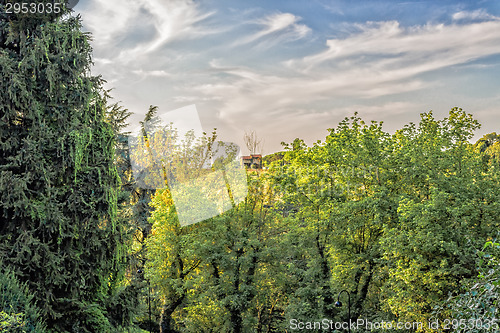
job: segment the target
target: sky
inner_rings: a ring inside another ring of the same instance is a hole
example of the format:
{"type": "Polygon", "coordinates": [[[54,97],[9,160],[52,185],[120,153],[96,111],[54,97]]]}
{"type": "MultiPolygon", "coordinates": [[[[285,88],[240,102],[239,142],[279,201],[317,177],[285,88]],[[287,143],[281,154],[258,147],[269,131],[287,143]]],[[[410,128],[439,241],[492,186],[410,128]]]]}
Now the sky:
{"type": "Polygon", "coordinates": [[[243,147],[244,132],[255,131],[265,142],[261,153],[268,154],[282,149],[280,142],[290,142],[299,137],[309,144],[325,139],[329,128],[335,128],[341,120],[357,112],[366,121],[375,120],[384,122],[384,129],[391,133],[409,123],[419,121],[420,113],[432,111],[437,118],[443,119],[452,107],[460,107],[472,114],[482,125],[474,140],[487,133],[500,131],[500,0],[466,1],[301,0],[251,0],[84,0],[73,9],[82,17],[84,30],[92,33],[93,61],[92,74],[103,76],[114,100],[135,113],[130,120],[132,127],[140,121],[150,105],[156,105],[162,113],[195,104],[203,129],[208,132],[216,128],[221,140],[234,142],[243,147]]]}

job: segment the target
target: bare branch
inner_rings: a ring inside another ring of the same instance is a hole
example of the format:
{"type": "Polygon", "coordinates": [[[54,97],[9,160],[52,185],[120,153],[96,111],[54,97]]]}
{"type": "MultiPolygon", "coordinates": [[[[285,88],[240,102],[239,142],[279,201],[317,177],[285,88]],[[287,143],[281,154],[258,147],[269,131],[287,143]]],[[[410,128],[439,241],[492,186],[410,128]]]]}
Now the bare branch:
{"type": "Polygon", "coordinates": [[[262,153],[263,141],[263,139],[259,139],[255,131],[248,132],[250,133],[245,132],[244,139],[245,144],[248,149],[249,150],[251,155],[258,153],[256,152],[262,153]]]}

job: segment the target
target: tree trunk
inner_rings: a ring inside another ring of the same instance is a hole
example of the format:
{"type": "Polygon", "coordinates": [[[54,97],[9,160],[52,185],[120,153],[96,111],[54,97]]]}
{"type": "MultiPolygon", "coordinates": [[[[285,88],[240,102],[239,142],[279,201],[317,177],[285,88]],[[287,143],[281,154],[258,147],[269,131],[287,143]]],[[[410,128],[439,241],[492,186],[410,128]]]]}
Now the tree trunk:
{"type": "Polygon", "coordinates": [[[366,275],[360,288],[359,289],[358,294],[354,303],[353,308],[353,315],[352,313],[353,320],[355,320],[359,317],[362,306],[363,301],[366,299],[371,281],[373,277],[375,264],[371,259],[368,263],[367,275],[366,275]]]}
{"type": "Polygon", "coordinates": [[[184,298],[184,295],[175,300],[174,302],[170,303],[166,303],[163,307],[160,322],[160,333],[178,333],[178,331],[173,328],[172,314],[176,309],[182,302],[184,298]]]}
{"type": "Polygon", "coordinates": [[[330,271],[326,255],[324,246],[320,244],[320,236],[319,231],[316,237],[316,244],[321,260],[321,268],[323,283],[323,294],[325,305],[326,303],[325,310],[325,314],[327,318],[334,318],[335,312],[333,309],[335,299],[334,298],[332,291],[330,287],[330,271]]]}
{"type": "MultiPolygon", "coordinates": [[[[242,323],[241,310],[239,306],[230,303],[229,307],[231,327],[230,333],[242,333],[242,323]]],[[[239,248],[236,252],[236,265],[235,269],[234,274],[233,290],[235,295],[239,295],[240,283],[240,259],[243,254],[243,250],[239,248]]]]}
{"type": "Polygon", "coordinates": [[[241,333],[242,331],[242,320],[241,313],[239,309],[232,308],[230,311],[231,329],[230,333],[241,333]]]}

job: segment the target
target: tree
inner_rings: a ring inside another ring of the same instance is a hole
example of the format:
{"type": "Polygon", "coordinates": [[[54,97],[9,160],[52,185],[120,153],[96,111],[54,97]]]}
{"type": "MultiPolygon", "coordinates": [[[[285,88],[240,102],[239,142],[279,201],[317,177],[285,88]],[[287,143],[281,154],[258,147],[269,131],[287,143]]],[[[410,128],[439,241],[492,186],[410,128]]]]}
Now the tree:
{"type": "MultiPolygon", "coordinates": [[[[107,315],[111,324],[116,327],[132,327],[137,320],[141,324],[140,319],[144,312],[146,305],[140,302],[146,299],[146,289],[147,285],[136,272],[143,267],[141,241],[142,231],[139,226],[143,219],[137,219],[134,213],[137,201],[134,194],[141,190],[136,187],[133,177],[129,153],[128,141],[130,133],[124,131],[128,125],[127,121],[132,113],[118,103],[113,103],[107,107],[105,118],[110,125],[115,137],[115,164],[120,181],[120,185],[117,195],[117,224],[123,226],[123,243],[126,253],[119,271],[115,272],[110,280],[110,287],[105,304],[107,315]]],[[[111,98],[107,91],[106,97],[111,98]]]]}
{"type": "Polygon", "coordinates": [[[483,164],[485,165],[485,169],[492,166],[496,167],[500,166],[500,136],[494,132],[485,135],[476,142],[474,146],[476,150],[482,157],[483,164]]]}
{"type": "MultiPolygon", "coordinates": [[[[148,240],[148,267],[147,272],[153,287],[162,299],[162,317],[160,322],[161,332],[175,332],[183,330],[202,332],[240,332],[257,329],[260,333],[265,326],[272,327],[274,312],[269,316],[262,312],[275,307],[270,304],[267,285],[262,284],[267,276],[267,284],[273,278],[268,271],[259,269],[263,267],[263,251],[267,224],[272,221],[263,209],[265,199],[261,194],[260,180],[249,180],[255,186],[250,186],[250,195],[238,205],[238,186],[227,179],[232,170],[224,166],[237,157],[233,146],[215,142],[215,132],[198,140],[188,133],[182,143],[173,146],[158,143],[168,136],[156,133],[148,143],[158,151],[164,146],[169,146],[174,154],[159,154],[165,157],[165,174],[175,173],[168,178],[168,187],[157,191],[153,201],[154,211],[151,219],[154,223],[151,236],[148,240]],[[191,203],[203,201],[207,207],[213,205],[221,195],[219,191],[210,191],[203,200],[199,191],[179,192],[185,188],[175,185],[193,180],[200,183],[221,171],[226,181],[232,185],[227,189],[231,200],[229,210],[217,213],[196,224],[182,226],[178,195],[185,196],[191,203]],[[175,191],[177,195],[175,203],[172,196],[175,191]],[[212,161],[209,169],[207,162],[212,161]]],[[[278,247],[267,250],[268,256],[271,251],[279,251],[278,247]]],[[[269,259],[268,266],[279,264],[269,259]]]]}
{"type": "Polygon", "coordinates": [[[186,282],[189,276],[199,264],[199,259],[192,255],[192,241],[188,231],[182,228],[176,219],[175,212],[169,190],[163,190],[156,195],[152,203],[155,208],[152,218],[155,221],[152,235],[147,239],[148,249],[147,275],[153,286],[153,290],[158,290],[162,303],[160,326],[161,333],[168,333],[177,332],[172,315],[183,302],[187,295],[186,282]]]}
{"type": "Polygon", "coordinates": [[[498,180],[483,172],[480,162],[480,156],[474,153],[472,145],[468,141],[479,126],[472,116],[455,107],[444,120],[437,121],[431,113],[422,114],[420,123],[418,127],[412,124],[394,135],[394,158],[398,163],[393,176],[394,188],[400,193],[397,205],[397,223],[385,227],[381,245],[390,277],[384,285],[382,302],[385,309],[397,315],[400,320],[428,322],[432,308],[444,300],[450,292],[455,292],[463,279],[476,275],[473,248],[467,245],[469,241],[482,240],[499,227],[497,202],[498,197],[492,189],[498,188],[498,180]]]}
{"type": "Polygon", "coordinates": [[[261,194],[265,193],[262,179],[252,179],[249,194],[245,201],[220,215],[192,225],[181,227],[169,189],[158,191],[153,200],[155,209],[152,218],[154,222],[152,235],[148,241],[148,253],[150,257],[147,273],[154,288],[158,291],[164,301],[162,319],[160,323],[162,332],[175,332],[185,330],[192,332],[230,332],[234,333],[250,331],[263,332],[281,327],[284,295],[278,288],[286,276],[280,271],[282,263],[279,259],[280,248],[275,215],[267,211],[264,206],[270,203],[269,198],[261,194]]]}
{"type": "MultiPolygon", "coordinates": [[[[145,188],[138,183],[137,179],[134,179],[131,170],[129,170],[129,179],[127,183],[127,188],[131,194],[131,203],[133,204],[132,213],[132,219],[135,223],[135,238],[140,245],[140,249],[136,253],[136,267],[139,269],[143,269],[146,258],[146,249],[144,245],[151,232],[152,224],[148,220],[152,212],[152,208],[150,205],[151,200],[156,190],[152,188],[145,188]]],[[[148,138],[145,127],[147,123],[150,130],[154,131],[153,127],[157,125],[158,123],[157,119],[158,107],[151,105],[145,115],[144,119],[140,123],[141,127],[140,131],[143,138],[148,138]]],[[[130,154],[128,157],[128,162],[130,165],[130,154]]]]}
{"type": "Polygon", "coordinates": [[[248,149],[252,155],[258,153],[256,152],[261,152],[263,145],[263,139],[259,139],[255,131],[248,132],[250,133],[245,132],[244,139],[245,144],[248,149]]]}
{"type": "MultiPolygon", "coordinates": [[[[287,152],[283,162],[269,168],[280,190],[282,203],[290,212],[291,227],[288,235],[294,251],[290,253],[290,280],[297,279],[298,283],[291,296],[287,315],[291,318],[303,318],[320,317],[333,318],[338,315],[338,310],[333,307],[335,296],[341,290],[346,289],[351,293],[353,306],[351,319],[355,319],[377,302],[372,298],[376,293],[373,282],[381,280],[379,242],[381,235],[381,226],[392,218],[391,197],[386,189],[387,181],[389,135],[382,131],[382,124],[377,122],[367,125],[356,115],[342,121],[336,129],[331,129],[324,143],[319,142],[309,149],[300,139],[295,139],[292,144],[286,146],[287,152]]],[[[347,312],[341,316],[347,320],[347,312]]],[[[372,315],[374,310],[367,313],[372,315]]]]}
{"type": "MultiPolygon", "coordinates": [[[[187,283],[194,270],[200,265],[200,259],[193,252],[193,232],[197,226],[181,227],[170,189],[165,182],[163,188],[159,188],[152,200],[151,205],[154,209],[151,218],[153,225],[150,237],[146,240],[147,248],[147,276],[153,285],[153,289],[159,292],[162,303],[161,308],[160,331],[164,333],[176,332],[176,325],[172,315],[185,300],[187,296],[187,283]]],[[[170,124],[149,133],[139,145],[146,145],[141,150],[139,146],[138,152],[147,151],[147,156],[137,155],[137,166],[146,161],[154,155],[160,159],[162,163],[154,166],[163,170],[152,171],[162,171],[165,176],[175,172],[170,178],[172,187],[174,181],[187,181],[194,178],[204,171],[202,167],[207,159],[210,159],[212,152],[208,149],[198,149],[202,147],[210,148],[213,144],[216,136],[214,131],[211,137],[205,136],[197,140],[191,132],[187,132],[183,142],[179,143],[177,132],[170,124]]],[[[146,120],[154,122],[154,117],[146,120]]]]}
{"type": "Polygon", "coordinates": [[[471,332],[498,331],[499,327],[498,319],[500,292],[500,245],[497,238],[488,240],[481,250],[476,251],[476,258],[478,270],[478,275],[471,278],[463,280],[461,284],[461,293],[457,295],[450,295],[450,297],[433,311],[433,315],[442,317],[444,312],[446,318],[451,318],[450,327],[455,332],[471,332]]]}
{"type": "Polygon", "coordinates": [[[2,5],[0,27],[0,213],[2,217],[0,228],[0,259],[12,268],[20,282],[26,283],[49,328],[56,331],[103,332],[109,331],[111,327],[104,308],[110,282],[120,269],[123,250],[122,227],[116,219],[116,198],[119,181],[114,164],[114,132],[105,119],[106,100],[101,77],[90,76],[91,52],[88,34],[82,32],[80,18],[71,16],[68,10],[48,15],[6,14],[2,5]]]}

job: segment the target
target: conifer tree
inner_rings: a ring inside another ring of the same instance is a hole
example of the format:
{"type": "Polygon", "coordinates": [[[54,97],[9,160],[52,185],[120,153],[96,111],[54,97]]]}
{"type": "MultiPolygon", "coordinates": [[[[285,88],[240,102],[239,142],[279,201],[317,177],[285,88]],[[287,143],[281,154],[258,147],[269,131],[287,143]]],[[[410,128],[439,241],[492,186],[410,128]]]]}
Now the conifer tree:
{"type": "Polygon", "coordinates": [[[119,271],[121,246],[121,227],[116,220],[116,195],[119,181],[114,164],[114,131],[105,120],[106,97],[102,86],[103,80],[90,74],[91,58],[90,35],[81,31],[80,17],[72,16],[66,8],[60,14],[5,14],[3,0],[0,4],[0,230],[0,260],[12,268],[21,282],[26,282],[50,329],[65,332],[105,332],[111,329],[104,306],[110,280],[119,271]]]}

